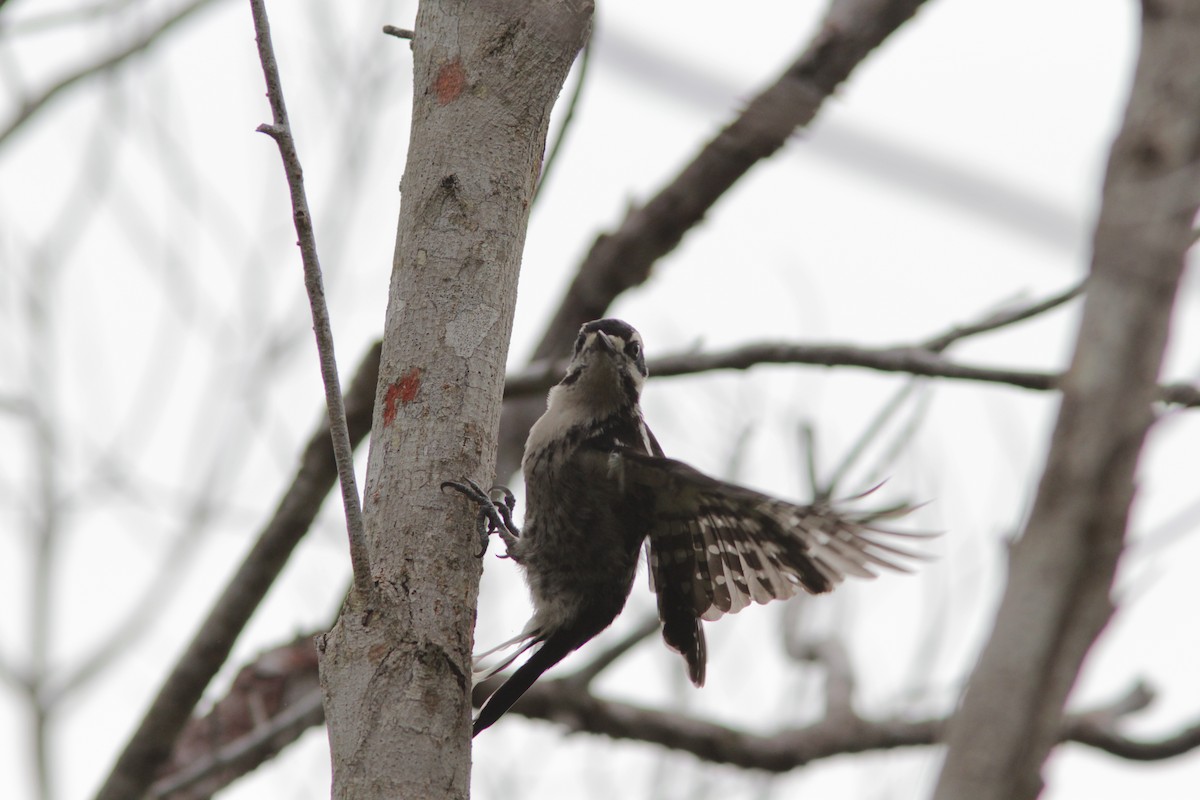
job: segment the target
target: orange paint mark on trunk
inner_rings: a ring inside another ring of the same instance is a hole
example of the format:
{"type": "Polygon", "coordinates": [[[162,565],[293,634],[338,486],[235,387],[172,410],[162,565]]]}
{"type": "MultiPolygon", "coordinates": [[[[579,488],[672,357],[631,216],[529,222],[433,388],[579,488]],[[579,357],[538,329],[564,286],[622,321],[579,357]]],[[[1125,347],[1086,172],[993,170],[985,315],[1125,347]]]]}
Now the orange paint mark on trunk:
{"type": "Polygon", "coordinates": [[[466,73],[459,58],[441,66],[435,79],[434,86],[439,104],[444,105],[456,99],[462,92],[466,84],[466,73]]]}
{"type": "Polygon", "coordinates": [[[383,423],[385,427],[389,426],[394,420],[400,404],[407,405],[414,401],[418,393],[421,383],[419,368],[414,367],[393,384],[389,385],[385,395],[385,402],[383,418],[383,423]]]}

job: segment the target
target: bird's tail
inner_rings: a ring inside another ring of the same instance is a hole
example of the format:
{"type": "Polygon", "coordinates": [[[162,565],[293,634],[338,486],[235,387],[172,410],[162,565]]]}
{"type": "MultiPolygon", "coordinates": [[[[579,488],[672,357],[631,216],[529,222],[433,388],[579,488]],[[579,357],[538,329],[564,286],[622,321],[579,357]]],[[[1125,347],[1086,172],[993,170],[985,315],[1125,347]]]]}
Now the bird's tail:
{"type": "Polygon", "coordinates": [[[473,656],[472,685],[477,685],[499,673],[511,665],[519,656],[544,639],[540,631],[534,628],[532,619],[530,625],[518,635],[494,647],[473,656]],[[492,666],[484,663],[488,657],[506,650],[512,647],[512,652],[502,657],[500,661],[492,666]]]}
{"type": "Polygon", "coordinates": [[[706,670],[706,642],[701,620],[693,609],[682,605],[673,607],[669,601],[672,597],[666,592],[659,594],[659,609],[660,617],[663,622],[662,634],[666,644],[684,656],[686,661],[690,680],[697,687],[704,686],[706,670]]]}
{"type": "MultiPolygon", "coordinates": [[[[519,668],[486,700],[473,724],[473,737],[495,723],[530,687],[544,672],[556,664],[586,640],[570,632],[559,631],[546,638],[539,649],[519,668]]],[[[504,663],[505,667],[520,653],[538,641],[533,639],[504,663]]]]}

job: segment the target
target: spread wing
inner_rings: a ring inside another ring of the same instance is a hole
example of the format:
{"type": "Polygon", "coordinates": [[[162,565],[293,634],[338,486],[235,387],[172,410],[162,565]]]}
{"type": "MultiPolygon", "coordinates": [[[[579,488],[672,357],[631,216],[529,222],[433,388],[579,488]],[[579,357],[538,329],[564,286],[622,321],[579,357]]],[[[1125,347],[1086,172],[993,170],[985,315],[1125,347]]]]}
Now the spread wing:
{"type": "Polygon", "coordinates": [[[693,682],[700,686],[704,676],[704,645],[699,622],[738,612],[750,604],[789,598],[803,591],[815,594],[828,592],[848,576],[872,578],[880,568],[909,572],[904,561],[923,557],[894,544],[895,538],[925,536],[889,531],[878,524],[912,510],[905,506],[872,513],[849,513],[828,504],[798,505],[707,476],[679,461],[622,448],[609,458],[619,458],[620,478],[641,502],[652,503],[647,546],[651,588],[656,591],[667,643],[686,657],[693,682]]]}

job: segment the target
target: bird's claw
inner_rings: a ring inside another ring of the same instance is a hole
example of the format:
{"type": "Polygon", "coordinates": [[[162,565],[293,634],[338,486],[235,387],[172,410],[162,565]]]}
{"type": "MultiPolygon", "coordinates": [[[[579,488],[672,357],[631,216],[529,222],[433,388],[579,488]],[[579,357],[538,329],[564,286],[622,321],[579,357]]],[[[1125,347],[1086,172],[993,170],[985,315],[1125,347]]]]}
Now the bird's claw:
{"type": "Polygon", "coordinates": [[[452,488],[477,503],[479,510],[476,522],[481,547],[476,557],[481,558],[485,555],[491,534],[495,533],[500,535],[511,554],[520,534],[519,529],[513,524],[512,513],[515,508],[515,495],[506,487],[494,485],[489,492],[485,492],[478,484],[468,478],[462,482],[448,481],[441,483],[441,489],[452,488]]]}

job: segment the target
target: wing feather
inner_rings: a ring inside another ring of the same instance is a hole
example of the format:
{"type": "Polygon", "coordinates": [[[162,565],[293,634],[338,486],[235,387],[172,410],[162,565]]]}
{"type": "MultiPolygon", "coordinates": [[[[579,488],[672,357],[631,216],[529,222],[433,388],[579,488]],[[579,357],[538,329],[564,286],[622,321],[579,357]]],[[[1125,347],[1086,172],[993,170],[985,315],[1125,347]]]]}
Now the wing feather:
{"type": "Polygon", "coordinates": [[[704,684],[706,648],[701,620],[711,621],[749,606],[792,597],[802,592],[817,594],[828,592],[848,576],[874,578],[878,569],[907,571],[904,561],[922,556],[890,543],[895,536],[917,537],[921,534],[894,533],[879,523],[908,513],[908,505],[867,513],[845,511],[833,504],[799,505],[782,501],[752,490],[709,477],[684,463],[663,457],[653,434],[645,427],[636,445],[595,451],[596,473],[618,481],[622,502],[629,504],[629,517],[645,528],[650,588],[656,593],[665,642],[685,657],[693,684],[704,684]]]}
{"type": "Polygon", "coordinates": [[[697,617],[711,621],[754,604],[789,598],[802,591],[816,594],[828,592],[848,576],[871,579],[881,570],[908,571],[904,562],[922,556],[886,541],[896,535],[876,523],[908,512],[907,505],[872,513],[849,513],[832,504],[801,505],[785,502],[739,486],[714,479],[678,461],[621,448],[622,473],[631,486],[646,490],[638,495],[652,504],[648,546],[651,587],[660,595],[660,608],[664,592],[674,596],[673,605],[688,603],[697,617]]]}

